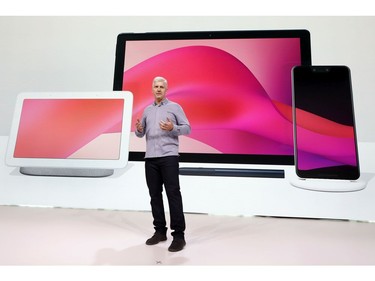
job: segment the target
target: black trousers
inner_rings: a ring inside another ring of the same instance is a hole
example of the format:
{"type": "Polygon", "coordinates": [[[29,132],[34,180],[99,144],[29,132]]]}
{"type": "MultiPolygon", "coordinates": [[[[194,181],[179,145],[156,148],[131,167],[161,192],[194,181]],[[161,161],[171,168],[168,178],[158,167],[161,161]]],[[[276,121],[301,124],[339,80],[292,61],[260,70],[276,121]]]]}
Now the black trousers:
{"type": "Polygon", "coordinates": [[[164,185],[168,201],[170,214],[170,227],[173,231],[171,235],[175,238],[184,238],[185,224],[185,219],[183,211],[182,196],[181,197],[179,178],[179,163],[178,156],[166,156],[168,157],[150,158],[146,158],[145,163],[146,180],[148,187],[151,200],[150,202],[152,211],[154,228],[156,232],[166,233],[167,229],[166,224],[165,214],[162,194],[164,185]]]}

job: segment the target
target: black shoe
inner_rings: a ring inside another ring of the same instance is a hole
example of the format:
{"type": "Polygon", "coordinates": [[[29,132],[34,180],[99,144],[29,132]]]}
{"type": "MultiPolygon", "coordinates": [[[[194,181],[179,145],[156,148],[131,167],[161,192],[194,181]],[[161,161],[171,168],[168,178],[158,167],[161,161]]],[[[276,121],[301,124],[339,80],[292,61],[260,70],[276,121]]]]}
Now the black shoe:
{"type": "Polygon", "coordinates": [[[168,251],[172,252],[176,252],[180,251],[185,247],[186,243],[184,239],[182,238],[174,238],[171,244],[168,249],[168,251]]]}
{"type": "Polygon", "coordinates": [[[162,241],[166,241],[167,239],[166,234],[158,233],[160,232],[155,232],[153,236],[146,241],[146,244],[149,245],[153,245],[157,244],[162,241]]]}

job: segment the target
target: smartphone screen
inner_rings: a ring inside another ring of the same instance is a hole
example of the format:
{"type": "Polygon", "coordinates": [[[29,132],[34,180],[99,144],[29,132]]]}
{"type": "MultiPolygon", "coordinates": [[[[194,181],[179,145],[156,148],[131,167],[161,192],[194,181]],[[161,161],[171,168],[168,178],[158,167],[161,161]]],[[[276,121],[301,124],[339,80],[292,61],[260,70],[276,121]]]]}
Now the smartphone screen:
{"type": "Polygon", "coordinates": [[[297,175],[302,178],[312,178],[354,180],[358,179],[360,174],[356,136],[350,69],[345,66],[297,66],[292,70],[293,92],[294,143],[295,151],[295,163],[297,175]]]}

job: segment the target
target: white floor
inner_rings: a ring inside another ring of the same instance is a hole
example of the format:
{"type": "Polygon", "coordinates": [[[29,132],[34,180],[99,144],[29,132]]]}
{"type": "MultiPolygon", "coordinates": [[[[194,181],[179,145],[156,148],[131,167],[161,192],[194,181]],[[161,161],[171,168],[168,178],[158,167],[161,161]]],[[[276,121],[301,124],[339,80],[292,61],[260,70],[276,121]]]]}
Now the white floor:
{"type": "Polygon", "coordinates": [[[0,265],[177,265],[352,265],[375,265],[375,224],[362,222],[264,217],[239,217],[213,216],[201,214],[186,214],[187,227],[186,236],[187,246],[182,252],[170,253],[167,249],[172,239],[154,246],[147,246],[144,242],[153,233],[151,213],[147,212],[134,212],[99,210],[18,207],[14,206],[0,206],[0,265]]]}

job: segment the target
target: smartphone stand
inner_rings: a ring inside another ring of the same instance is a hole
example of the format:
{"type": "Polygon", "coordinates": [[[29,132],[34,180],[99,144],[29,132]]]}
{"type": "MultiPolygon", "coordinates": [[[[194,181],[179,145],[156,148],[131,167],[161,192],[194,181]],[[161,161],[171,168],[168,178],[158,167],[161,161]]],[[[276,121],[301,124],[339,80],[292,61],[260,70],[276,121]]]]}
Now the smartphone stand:
{"type": "Polygon", "coordinates": [[[367,184],[367,182],[363,180],[342,180],[320,179],[312,179],[294,178],[289,181],[292,185],[298,188],[314,191],[329,192],[350,192],[359,191],[365,188],[367,184]]]}

